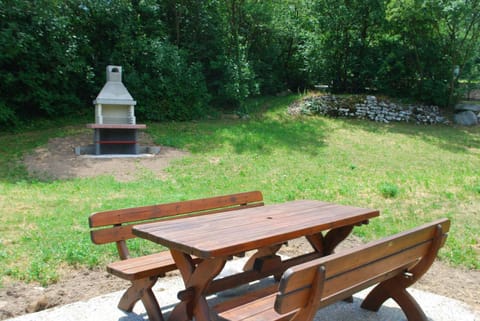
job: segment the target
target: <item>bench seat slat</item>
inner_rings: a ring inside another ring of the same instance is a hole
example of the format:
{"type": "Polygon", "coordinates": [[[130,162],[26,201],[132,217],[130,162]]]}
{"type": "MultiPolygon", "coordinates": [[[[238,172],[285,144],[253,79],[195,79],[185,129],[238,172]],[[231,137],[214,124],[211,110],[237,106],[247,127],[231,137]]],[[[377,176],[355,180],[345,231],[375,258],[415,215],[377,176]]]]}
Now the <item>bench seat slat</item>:
{"type": "Polygon", "coordinates": [[[282,315],[273,310],[272,307],[274,304],[276,298],[276,294],[274,293],[256,300],[252,304],[252,302],[237,306],[236,307],[221,313],[219,313],[220,320],[237,321],[283,321],[289,320],[295,311],[290,312],[286,314],[282,315]],[[256,311],[253,314],[252,311],[256,311]]]}
{"type": "MultiPolygon", "coordinates": [[[[114,262],[107,265],[107,271],[112,274],[127,280],[134,280],[157,275],[161,275],[177,269],[176,265],[169,251],[165,251],[154,254],[131,258],[124,260],[114,262]]],[[[198,263],[200,260],[196,258],[195,262],[198,263]]]]}
{"type": "Polygon", "coordinates": [[[107,271],[112,274],[124,279],[129,280],[139,279],[150,276],[159,275],[169,272],[176,269],[175,263],[169,252],[166,251],[140,257],[131,258],[124,260],[111,263],[107,265],[107,271]]]}

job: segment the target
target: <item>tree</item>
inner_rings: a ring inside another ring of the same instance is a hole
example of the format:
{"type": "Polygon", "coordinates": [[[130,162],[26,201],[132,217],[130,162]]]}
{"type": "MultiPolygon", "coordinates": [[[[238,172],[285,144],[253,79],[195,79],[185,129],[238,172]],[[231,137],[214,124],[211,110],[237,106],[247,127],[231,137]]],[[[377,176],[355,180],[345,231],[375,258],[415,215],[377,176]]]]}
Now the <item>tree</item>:
{"type": "Polygon", "coordinates": [[[447,104],[452,106],[458,98],[455,92],[457,88],[458,80],[463,76],[468,75],[468,71],[475,71],[475,61],[478,57],[478,51],[480,48],[480,0],[442,0],[438,2],[437,10],[435,10],[436,18],[440,25],[439,31],[443,35],[445,46],[445,51],[448,56],[450,72],[449,83],[449,92],[447,104]]]}
{"type": "Polygon", "coordinates": [[[332,85],[333,90],[339,92],[359,92],[372,85],[378,62],[376,53],[373,49],[377,42],[383,26],[384,18],[384,10],[383,3],[378,0],[363,1],[359,0],[344,0],[340,1],[328,0],[316,0],[314,7],[314,15],[318,21],[314,32],[318,35],[317,46],[317,60],[324,69],[319,76],[320,80],[328,82],[332,85]]]}
{"type": "Polygon", "coordinates": [[[85,42],[85,38],[75,33],[68,18],[69,14],[68,7],[61,2],[44,0],[34,1],[15,1],[5,0],[0,2],[0,93],[0,123],[15,124],[32,117],[39,116],[52,116],[65,115],[74,107],[81,105],[82,89],[84,84],[90,81],[88,67],[85,63],[80,50],[85,42]]]}

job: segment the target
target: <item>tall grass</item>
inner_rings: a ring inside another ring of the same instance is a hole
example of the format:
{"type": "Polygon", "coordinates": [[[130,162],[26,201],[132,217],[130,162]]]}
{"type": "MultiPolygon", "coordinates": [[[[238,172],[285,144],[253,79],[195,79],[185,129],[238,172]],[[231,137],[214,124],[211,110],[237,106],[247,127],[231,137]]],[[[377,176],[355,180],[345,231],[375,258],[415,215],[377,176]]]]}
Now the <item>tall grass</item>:
{"type": "MultiPolygon", "coordinates": [[[[22,154],[56,136],[75,134],[75,128],[48,129],[20,135],[0,134],[0,276],[49,284],[59,278],[59,269],[70,266],[101,266],[115,257],[114,246],[94,246],[89,240],[87,218],[94,211],[189,199],[256,189],[263,191],[267,204],[296,199],[315,199],[380,209],[381,217],[371,220],[369,225],[357,228],[355,233],[367,240],[387,235],[442,217],[451,217],[453,225],[447,243],[440,257],[451,264],[479,270],[480,234],[480,128],[460,128],[453,126],[419,126],[412,124],[382,124],[365,121],[308,117],[291,117],[285,113],[288,105],[296,96],[254,100],[246,109],[251,113],[248,119],[148,124],[148,131],[157,144],[171,146],[191,151],[190,155],[175,161],[166,169],[166,178],[158,179],[153,175],[143,175],[133,182],[119,182],[110,176],[45,182],[30,178],[18,162],[22,154]]],[[[155,245],[135,242],[136,251],[144,253],[158,249],[155,245]]]]}

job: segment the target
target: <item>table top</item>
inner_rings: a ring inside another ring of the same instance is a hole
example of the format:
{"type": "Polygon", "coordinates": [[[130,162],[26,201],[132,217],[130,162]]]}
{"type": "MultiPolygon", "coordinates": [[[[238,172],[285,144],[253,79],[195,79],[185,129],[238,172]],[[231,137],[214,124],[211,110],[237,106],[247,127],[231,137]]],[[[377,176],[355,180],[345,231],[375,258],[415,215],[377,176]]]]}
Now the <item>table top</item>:
{"type": "Polygon", "coordinates": [[[227,256],[284,242],[296,238],[321,232],[330,229],[357,224],[379,215],[378,210],[341,205],[311,200],[300,200],[280,204],[270,205],[225,212],[138,225],[133,228],[133,233],[138,236],[177,250],[202,258],[210,258],[222,256],[227,256]]]}

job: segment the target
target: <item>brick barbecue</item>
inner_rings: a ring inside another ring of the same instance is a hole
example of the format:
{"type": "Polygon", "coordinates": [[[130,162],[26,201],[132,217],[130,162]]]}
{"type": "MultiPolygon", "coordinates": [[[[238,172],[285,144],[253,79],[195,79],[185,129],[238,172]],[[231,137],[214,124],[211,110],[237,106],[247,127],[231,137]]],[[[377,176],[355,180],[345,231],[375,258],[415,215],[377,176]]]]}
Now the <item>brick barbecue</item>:
{"type": "Polygon", "coordinates": [[[108,65],[106,71],[106,77],[107,81],[93,103],[95,106],[95,124],[87,124],[87,127],[94,130],[94,143],[96,155],[111,154],[139,154],[138,139],[138,130],[147,128],[145,124],[136,124],[136,119],[134,110],[136,102],[130,94],[122,82],[122,67],[118,66],[108,65]]]}

